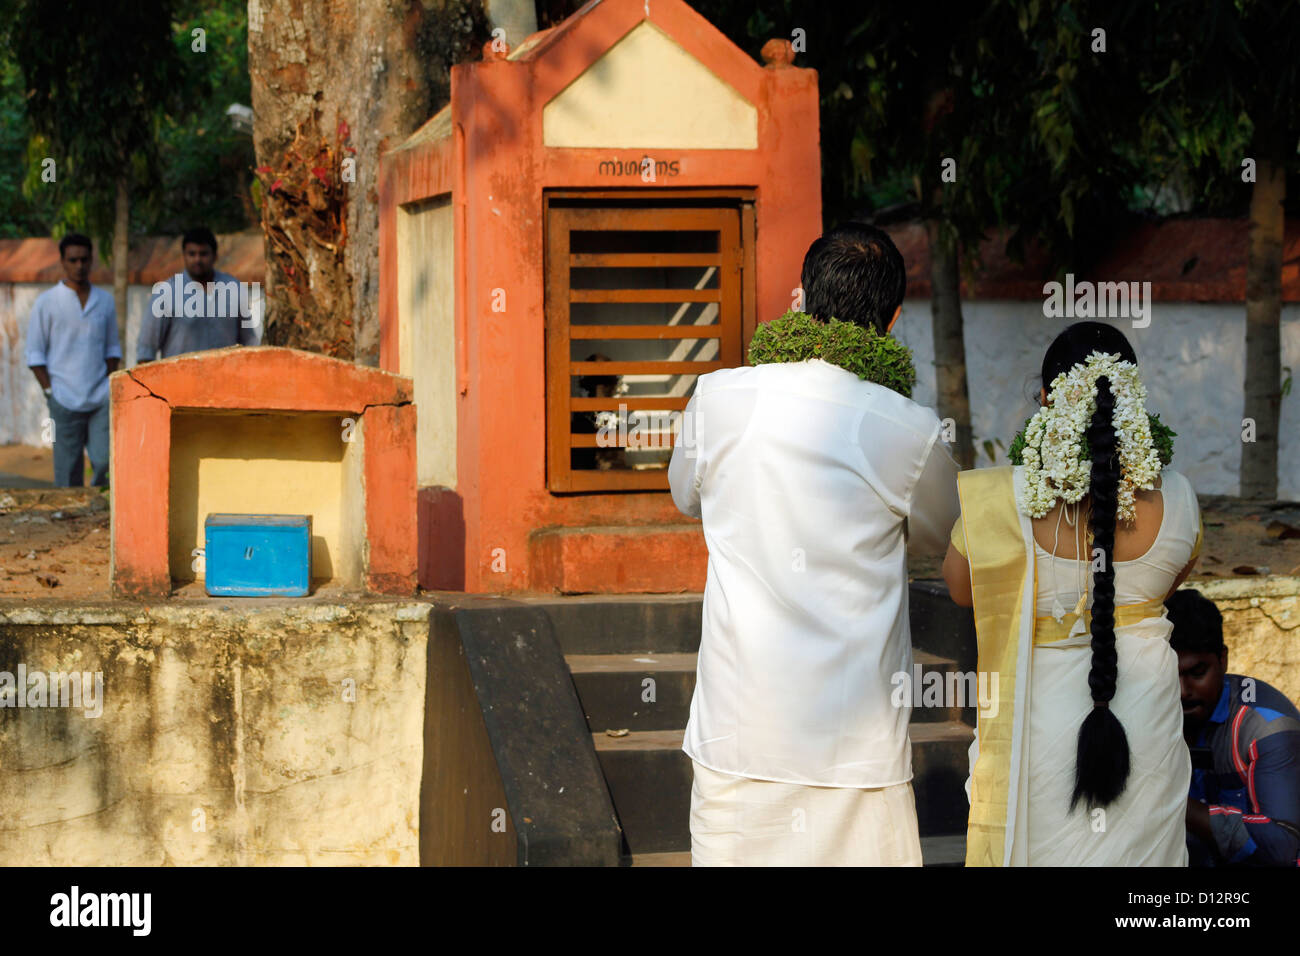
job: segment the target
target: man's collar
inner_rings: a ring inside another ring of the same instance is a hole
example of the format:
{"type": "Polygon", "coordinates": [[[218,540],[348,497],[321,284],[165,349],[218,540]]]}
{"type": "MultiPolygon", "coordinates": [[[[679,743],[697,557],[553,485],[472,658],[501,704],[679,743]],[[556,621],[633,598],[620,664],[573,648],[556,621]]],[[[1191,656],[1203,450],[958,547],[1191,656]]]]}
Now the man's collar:
{"type": "Polygon", "coordinates": [[[1209,718],[1209,722],[1222,724],[1227,720],[1229,715],[1230,685],[1229,677],[1225,674],[1223,690],[1217,705],[1213,713],[1209,718]]]}

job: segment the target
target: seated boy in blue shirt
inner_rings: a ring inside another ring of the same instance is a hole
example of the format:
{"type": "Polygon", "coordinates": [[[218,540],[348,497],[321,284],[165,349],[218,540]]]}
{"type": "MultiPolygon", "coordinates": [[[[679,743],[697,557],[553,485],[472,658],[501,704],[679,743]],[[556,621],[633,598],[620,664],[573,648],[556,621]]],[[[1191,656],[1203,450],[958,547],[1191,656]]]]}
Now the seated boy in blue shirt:
{"type": "Polygon", "coordinates": [[[1165,601],[1174,627],[1170,645],[1178,653],[1185,737],[1192,752],[1193,772],[1187,815],[1189,861],[1191,866],[1300,866],[1300,711],[1279,691],[1258,679],[1227,673],[1227,649],[1222,637],[1222,617],[1215,604],[1193,589],[1182,589],[1165,601]]]}

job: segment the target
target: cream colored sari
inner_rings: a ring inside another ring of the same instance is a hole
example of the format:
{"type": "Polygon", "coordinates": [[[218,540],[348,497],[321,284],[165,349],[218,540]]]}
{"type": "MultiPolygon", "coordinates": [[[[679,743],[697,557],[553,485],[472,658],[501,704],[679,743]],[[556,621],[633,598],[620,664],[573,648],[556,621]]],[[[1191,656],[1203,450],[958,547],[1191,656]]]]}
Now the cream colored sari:
{"type": "Polygon", "coordinates": [[[963,514],[952,534],[953,543],[970,561],[980,671],[998,673],[998,707],[980,715],[971,761],[967,865],[1147,865],[1186,866],[1184,819],[1191,772],[1190,756],[1183,739],[1177,659],[1168,642],[1171,626],[1160,600],[1116,607],[1116,643],[1119,679],[1111,708],[1126,729],[1132,767],[1124,794],[1107,808],[1090,811],[1080,803],[1070,812],[1079,727],[1093,705],[1087,679],[1091,664],[1089,613],[1079,606],[1059,624],[1052,617],[1036,618],[1037,567],[1031,518],[1018,512],[1015,493],[1023,479],[1023,468],[1007,466],[962,472],[958,479],[963,514]]]}

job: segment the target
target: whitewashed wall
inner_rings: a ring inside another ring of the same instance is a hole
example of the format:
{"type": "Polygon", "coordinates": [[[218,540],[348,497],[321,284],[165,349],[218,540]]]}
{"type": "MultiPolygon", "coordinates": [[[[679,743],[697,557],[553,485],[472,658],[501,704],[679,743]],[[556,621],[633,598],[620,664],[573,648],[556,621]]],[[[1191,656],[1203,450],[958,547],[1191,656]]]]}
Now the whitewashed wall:
{"type": "MultiPolygon", "coordinates": [[[[24,358],[25,344],[32,306],[37,296],[54,283],[0,283],[0,444],[18,443],[41,446],[41,424],[48,414],[41,389],[24,358]]],[[[149,303],[151,286],[133,285],[128,287],[127,340],[123,349],[126,366],[135,365],[135,351],[141,319],[149,303]]]]}
{"type": "MultiPolygon", "coordinates": [[[[41,445],[42,422],[48,414],[41,388],[25,362],[24,353],[32,306],[37,296],[51,287],[54,283],[0,283],[0,444],[41,445]]],[[[124,367],[135,366],[136,349],[141,322],[151,298],[152,286],[131,284],[128,288],[126,341],[123,345],[124,367]]],[[[260,315],[260,306],[255,305],[253,315],[260,315]]]]}
{"type": "MultiPolygon", "coordinates": [[[[1148,407],[1176,432],[1173,467],[1189,477],[1199,493],[1238,494],[1243,397],[1245,306],[1156,302],[1147,328],[1133,329],[1131,320],[1113,320],[1134,347],[1148,392],[1148,407]]],[[[1005,446],[1035,408],[1042,358],[1053,337],[1074,320],[1044,318],[1041,301],[963,301],[965,346],[978,465],[991,464],[981,445],[984,439],[1000,438],[1005,446]]],[[[1300,305],[1284,305],[1282,316],[1282,364],[1296,372],[1296,385],[1282,403],[1279,460],[1279,498],[1300,500],[1300,305]]],[[[927,300],[908,300],[894,329],[895,336],[913,350],[918,372],[913,399],[932,408],[936,400],[931,308],[927,300]]],[[[995,463],[1006,464],[1005,452],[998,451],[995,463]]]]}

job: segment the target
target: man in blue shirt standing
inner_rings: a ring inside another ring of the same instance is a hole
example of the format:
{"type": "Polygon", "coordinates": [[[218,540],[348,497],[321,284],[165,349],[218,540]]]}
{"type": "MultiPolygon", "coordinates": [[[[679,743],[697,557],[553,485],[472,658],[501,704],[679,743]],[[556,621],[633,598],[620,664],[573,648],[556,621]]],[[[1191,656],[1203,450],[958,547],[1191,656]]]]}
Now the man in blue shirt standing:
{"type": "Polygon", "coordinates": [[[258,336],[252,316],[251,288],[229,274],[215,270],[217,239],[207,227],[188,230],[181,239],[185,269],[167,281],[155,284],[149,307],[143,318],[137,346],[137,363],[149,362],[160,356],[166,358],[190,352],[240,345],[257,345],[258,336]]]}
{"type": "Polygon", "coordinates": [[[1177,590],[1165,603],[1174,628],[1170,644],[1178,654],[1185,736],[1193,757],[1193,774],[1187,812],[1189,863],[1193,866],[1300,866],[1300,712],[1283,694],[1258,679],[1227,673],[1227,650],[1222,638],[1222,617],[1214,603],[1192,589],[1177,590]]]}
{"type": "Polygon", "coordinates": [[[83,447],[94,469],[93,485],[107,486],[109,462],[109,374],[116,370],[122,357],[113,296],[104,289],[90,285],[89,278],[93,253],[90,238],[72,232],[59,241],[60,257],[66,278],[36,298],[31,312],[25,348],[25,359],[43,389],[54,428],[54,482],[61,486],[84,486],[83,447]]]}

